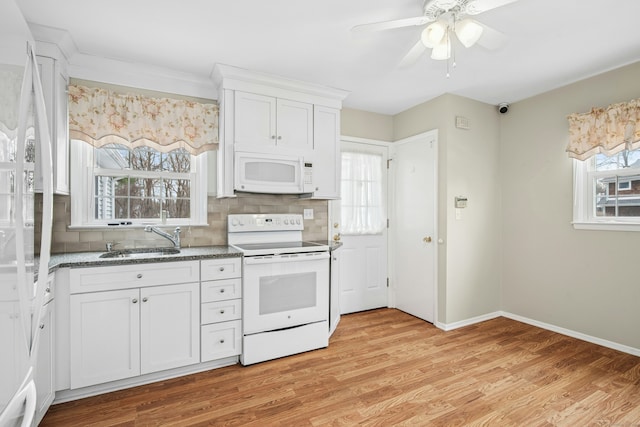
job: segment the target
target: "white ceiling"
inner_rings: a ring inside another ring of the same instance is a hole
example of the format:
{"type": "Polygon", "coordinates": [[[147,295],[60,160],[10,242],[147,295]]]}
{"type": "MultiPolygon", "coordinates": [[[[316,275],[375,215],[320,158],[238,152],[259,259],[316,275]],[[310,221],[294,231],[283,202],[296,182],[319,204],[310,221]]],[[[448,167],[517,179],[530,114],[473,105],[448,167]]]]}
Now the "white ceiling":
{"type": "Polygon", "coordinates": [[[492,104],[517,101],[611,69],[640,60],[640,0],[523,0],[477,15],[475,19],[508,35],[509,43],[499,50],[489,51],[477,46],[465,50],[460,44],[456,50],[457,66],[446,79],[446,62],[431,60],[426,53],[414,66],[407,69],[398,68],[398,63],[418,39],[422,27],[412,27],[365,34],[352,34],[349,29],[359,24],[419,16],[423,13],[421,0],[114,0],[100,2],[83,0],[16,0],[28,22],[68,30],[80,53],[163,67],[207,78],[217,62],[351,91],[344,103],[346,107],[387,114],[395,114],[445,93],[452,93],[492,104]]]}

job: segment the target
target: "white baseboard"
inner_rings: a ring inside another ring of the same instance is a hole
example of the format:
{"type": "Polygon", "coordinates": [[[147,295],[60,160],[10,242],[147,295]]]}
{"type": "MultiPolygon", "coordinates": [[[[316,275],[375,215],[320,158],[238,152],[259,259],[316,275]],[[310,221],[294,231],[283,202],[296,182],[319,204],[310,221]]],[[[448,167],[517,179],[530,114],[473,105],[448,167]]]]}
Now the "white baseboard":
{"type": "Polygon", "coordinates": [[[478,323],[496,318],[502,316],[502,312],[498,311],[496,312],[490,313],[478,316],[460,321],[451,323],[446,323],[436,322],[435,326],[445,331],[449,331],[478,323]]]}
{"type": "Polygon", "coordinates": [[[564,335],[609,348],[636,356],[640,357],[640,349],[595,337],[554,325],[542,322],[507,312],[501,312],[501,316],[514,320],[564,335]]]}
{"type": "Polygon", "coordinates": [[[531,319],[511,313],[502,311],[498,311],[448,324],[439,322],[434,323],[435,326],[445,331],[449,331],[499,317],[504,317],[534,326],[564,335],[609,348],[636,356],[640,357],[640,349],[599,338],[543,322],[531,319]]]}

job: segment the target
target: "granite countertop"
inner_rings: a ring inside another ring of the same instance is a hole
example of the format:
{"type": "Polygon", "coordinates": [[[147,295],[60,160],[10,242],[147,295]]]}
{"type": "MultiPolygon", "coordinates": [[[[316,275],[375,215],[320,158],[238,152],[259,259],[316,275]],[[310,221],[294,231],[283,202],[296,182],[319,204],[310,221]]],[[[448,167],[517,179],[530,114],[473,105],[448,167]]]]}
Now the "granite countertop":
{"type": "Polygon", "coordinates": [[[50,273],[59,268],[72,267],[72,268],[85,267],[150,263],[181,261],[220,258],[237,257],[241,257],[242,253],[234,248],[226,246],[213,246],[186,248],[181,248],[179,254],[161,255],[157,253],[139,254],[135,257],[125,258],[120,257],[112,258],[98,258],[105,252],[83,252],[59,254],[52,254],[49,264],[49,271],[50,273]]]}

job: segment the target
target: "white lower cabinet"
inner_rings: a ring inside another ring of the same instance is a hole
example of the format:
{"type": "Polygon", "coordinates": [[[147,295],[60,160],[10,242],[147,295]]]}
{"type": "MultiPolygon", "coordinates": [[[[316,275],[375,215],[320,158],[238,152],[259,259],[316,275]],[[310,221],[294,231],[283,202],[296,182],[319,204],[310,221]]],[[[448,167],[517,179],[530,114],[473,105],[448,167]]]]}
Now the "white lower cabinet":
{"type": "Polygon", "coordinates": [[[56,389],[58,401],[72,400],[136,385],[233,364],[242,351],[241,294],[242,290],[241,257],[117,265],[63,269],[63,283],[58,284],[56,301],[62,301],[62,312],[68,313],[57,318],[58,352],[56,389]]]}
{"type": "Polygon", "coordinates": [[[202,362],[240,355],[242,351],[242,307],[241,300],[242,294],[241,261],[240,257],[232,259],[223,259],[203,260],[201,267],[202,271],[201,276],[202,281],[201,288],[201,358],[202,362]]]}
{"type": "Polygon", "coordinates": [[[199,362],[199,283],[171,285],[71,295],[70,307],[71,313],[71,389],[93,385],[192,364],[199,362]]]}
{"type": "Polygon", "coordinates": [[[141,334],[140,338],[141,348],[141,374],[145,374],[188,365],[200,362],[199,320],[199,283],[146,288],[140,289],[141,303],[140,307],[141,313],[140,319],[141,334]]]}
{"type": "Polygon", "coordinates": [[[139,289],[129,289],[125,290],[111,291],[71,295],[70,306],[70,371],[71,389],[132,377],[140,374],[140,334],[139,289]]]}

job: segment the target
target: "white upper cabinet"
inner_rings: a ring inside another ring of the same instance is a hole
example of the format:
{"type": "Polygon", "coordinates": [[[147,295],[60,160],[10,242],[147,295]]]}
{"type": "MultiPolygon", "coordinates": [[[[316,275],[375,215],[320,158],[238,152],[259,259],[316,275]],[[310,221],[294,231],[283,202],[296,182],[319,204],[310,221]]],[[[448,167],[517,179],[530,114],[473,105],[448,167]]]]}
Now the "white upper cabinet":
{"type": "Polygon", "coordinates": [[[340,177],[341,161],[339,144],[340,132],[340,110],[333,108],[318,106],[314,106],[314,134],[313,177],[315,189],[313,194],[313,198],[322,199],[340,199],[340,177]]]}
{"type": "Polygon", "coordinates": [[[313,163],[314,198],[339,198],[339,156],[340,122],[339,117],[343,99],[347,96],[348,92],[332,88],[250,71],[220,64],[214,68],[213,78],[217,85],[220,105],[220,131],[217,176],[217,197],[234,197],[234,152],[239,151],[246,153],[299,156],[307,163],[313,163]]]}
{"type": "Polygon", "coordinates": [[[234,131],[235,137],[234,146],[235,150],[255,152],[297,154],[306,155],[313,149],[313,105],[306,103],[239,91],[235,91],[234,131]]]}
{"type": "MultiPolygon", "coordinates": [[[[55,194],[69,194],[69,149],[68,126],[68,96],[67,92],[68,84],[65,59],[60,59],[62,55],[57,57],[41,56],[37,57],[44,95],[45,104],[52,145],[53,181],[53,189],[55,194]]],[[[37,173],[40,169],[36,168],[35,187],[36,191],[42,192],[42,176],[37,173]]],[[[36,145],[37,161],[41,161],[38,147],[36,145]]]]}

